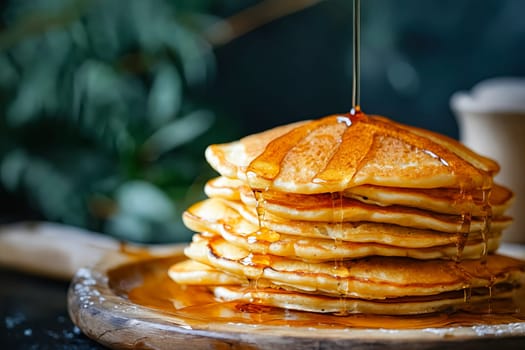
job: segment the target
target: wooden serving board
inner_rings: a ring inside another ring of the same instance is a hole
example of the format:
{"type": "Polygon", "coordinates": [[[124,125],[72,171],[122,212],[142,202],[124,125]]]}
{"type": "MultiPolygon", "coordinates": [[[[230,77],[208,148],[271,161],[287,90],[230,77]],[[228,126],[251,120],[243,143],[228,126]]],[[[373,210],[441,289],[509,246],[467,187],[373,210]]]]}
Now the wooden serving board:
{"type": "MultiPolygon", "coordinates": [[[[525,321],[506,323],[485,324],[481,318],[479,324],[468,326],[449,324],[437,327],[433,326],[425,327],[424,318],[414,318],[401,329],[392,328],[391,318],[384,318],[384,324],[378,323],[373,327],[349,327],[347,322],[341,322],[343,316],[323,316],[316,322],[304,321],[317,316],[307,313],[295,313],[262,309],[248,310],[226,308],[213,317],[207,304],[193,306],[191,314],[177,311],[172,305],[177,305],[177,297],[166,297],[168,291],[185,298],[192,295],[191,289],[183,293],[164,288],[172,282],[167,278],[166,269],[172,263],[183,258],[181,246],[176,246],[170,251],[155,255],[150,251],[112,252],[94,267],[80,269],[72,281],[68,296],[68,307],[73,322],[89,337],[104,345],[114,349],[267,349],[275,350],[324,349],[382,349],[389,348],[418,349],[438,349],[451,346],[459,346],[463,349],[518,348],[525,348],[525,321]],[[138,287],[146,283],[156,292],[138,301],[135,295],[138,287]],[[159,301],[154,300],[158,294],[159,301]]],[[[173,283],[170,288],[180,288],[173,283]]]]}

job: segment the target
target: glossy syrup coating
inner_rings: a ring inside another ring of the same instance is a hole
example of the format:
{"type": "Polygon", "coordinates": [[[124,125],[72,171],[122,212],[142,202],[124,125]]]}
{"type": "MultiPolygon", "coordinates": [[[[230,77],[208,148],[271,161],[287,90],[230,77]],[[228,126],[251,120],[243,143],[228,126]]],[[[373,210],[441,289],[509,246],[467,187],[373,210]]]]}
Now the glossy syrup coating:
{"type": "Polygon", "coordinates": [[[467,190],[492,187],[491,177],[500,169],[495,162],[474,153],[456,141],[445,136],[400,124],[383,117],[360,114],[341,114],[279,127],[259,134],[251,135],[232,143],[210,146],[205,153],[209,163],[224,176],[246,180],[251,187],[263,190],[271,189],[284,192],[309,194],[327,192],[339,192],[352,187],[365,184],[409,188],[460,188],[467,190]]]}

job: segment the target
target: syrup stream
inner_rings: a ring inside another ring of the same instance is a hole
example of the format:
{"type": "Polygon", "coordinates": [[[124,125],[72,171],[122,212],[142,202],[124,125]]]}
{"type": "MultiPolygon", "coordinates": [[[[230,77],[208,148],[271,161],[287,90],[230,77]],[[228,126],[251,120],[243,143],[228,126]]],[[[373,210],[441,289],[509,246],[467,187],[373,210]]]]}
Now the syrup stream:
{"type": "Polygon", "coordinates": [[[360,103],[360,0],[353,0],[353,63],[352,98],[352,109],[351,114],[354,115],[359,113],[360,111],[359,107],[360,103]]]}

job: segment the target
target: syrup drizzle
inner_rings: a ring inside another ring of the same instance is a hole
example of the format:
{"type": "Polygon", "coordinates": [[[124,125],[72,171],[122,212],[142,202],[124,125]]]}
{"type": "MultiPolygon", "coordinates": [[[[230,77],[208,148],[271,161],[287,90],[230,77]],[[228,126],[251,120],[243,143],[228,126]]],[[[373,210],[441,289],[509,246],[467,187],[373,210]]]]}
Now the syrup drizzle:
{"type": "Polygon", "coordinates": [[[489,237],[489,234],[491,230],[492,216],[492,208],[490,204],[488,204],[488,199],[486,199],[490,197],[490,190],[483,190],[483,200],[485,204],[483,206],[483,224],[481,232],[483,242],[482,255],[484,257],[486,257],[488,250],[487,246],[489,237]]]}
{"type": "Polygon", "coordinates": [[[481,203],[483,224],[482,225],[481,234],[483,242],[482,259],[482,264],[490,275],[490,283],[488,287],[489,297],[488,310],[489,314],[493,312],[493,303],[492,298],[493,286],[496,281],[496,276],[488,269],[486,261],[487,251],[488,237],[491,230],[492,216],[492,207],[490,201],[490,196],[493,183],[492,178],[487,174],[483,174],[482,193],[481,203]]]}
{"type": "MultiPolygon", "coordinates": [[[[343,237],[343,221],[344,217],[343,202],[343,192],[335,192],[331,193],[332,213],[332,222],[335,226],[337,234],[333,236],[334,250],[341,242],[340,237],[343,237]]],[[[333,261],[332,273],[335,278],[339,279],[338,290],[341,296],[339,301],[342,307],[342,314],[347,313],[346,302],[346,295],[348,295],[348,284],[338,277],[340,276],[349,273],[343,263],[343,258],[335,258],[333,261]]]]}
{"type": "MultiPolygon", "coordinates": [[[[332,123],[332,118],[328,117],[307,123],[299,127],[295,128],[281,136],[274,139],[266,145],[265,149],[260,155],[250,162],[247,168],[247,174],[248,180],[257,178],[261,178],[270,181],[274,180],[279,174],[281,169],[281,165],[284,159],[291,149],[294,147],[311,132],[317,128],[332,123]]],[[[249,185],[254,188],[253,184],[249,185]]]]}
{"type": "Polygon", "coordinates": [[[264,227],[264,219],[266,214],[265,205],[265,201],[263,193],[261,190],[253,189],[252,189],[256,202],[255,206],[257,215],[258,223],[259,230],[262,230],[264,227]]]}
{"type": "Polygon", "coordinates": [[[482,257],[486,257],[487,253],[487,245],[489,237],[489,233],[491,232],[492,216],[492,207],[490,201],[490,197],[493,183],[492,178],[488,175],[484,173],[482,188],[482,199],[481,197],[482,217],[483,223],[482,225],[481,234],[483,242],[483,246],[482,257]]]}
{"type": "MultiPolygon", "coordinates": [[[[345,123],[348,128],[352,126],[357,121],[363,118],[364,114],[361,112],[360,103],[360,0],[353,0],[353,66],[352,89],[352,107],[349,115],[340,116],[335,119],[339,123],[345,123]]],[[[335,230],[339,233],[335,237],[343,237],[343,221],[344,217],[343,206],[343,192],[331,192],[332,206],[332,221],[337,225],[335,230]]],[[[346,295],[348,295],[348,284],[341,281],[338,287],[341,293],[340,301],[342,314],[347,314],[347,304],[346,295]]],[[[334,260],[334,275],[339,276],[340,269],[343,268],[343,258],[334,260]]],[[[339,238],[334,238],[334,245],[336,248],[339,243],[339,238]]]]}
{"type": "Polygon", "coordinates": [[[461,213],[460,218],[460,225],[459,229],[457,233],[456,252],[456,261],[461,261],[462,257],[463,251],[468,241],[470,233],[470,229],[472,220],[472,216],[471,212],[466,211],[461,213]]]}
{"type": "MultiPolygon", "coordinates": [[[[252,188],[253,195],[256,201],[255,207],[257,215],[258,225],[257,231],[249,234],[247,239],[249,244],[255,244],[259,242],[270,243],[270,244],[280,240],[280,234],[274,231],[269,229],[265,226],[266,206],[266,201],[263,194],[268,190],[263,191],[252,188]]],[[[240,261],[243,265],[256,267],[267,266],[271,265],[271,257],[265,252],[262,254],[256,254],[250,250],[250,254],[240,261]]],[[[264,269],[261,267],[259,274],[253,278],[249,280],[250,286],[252,288],[256,291],[258,288],[258,283],[260,278],[263,273],[264,269]]],[[[267,244],[263,244],[267,248],[267,244]]]]}
{"type": "MultiPolygon", "coordinates": [[[[466,191],[465,186],[461,184],[458,197],[461,206],[463,207],[464,203],[471,204],[466,206],[468,208],[481,207],[481,215],[482,225],[480,233],[482,238],[482,248],[480,262],[480,268],[484,269],[490,277],[487,288],[489,296],[485,312],[489,314],[493,313],[493,287],[496,282],[496,277],[492,271],[488,268],[486,259],[488,252],[488,245],[489,235],[491,231],[492,213],[492,207],[490,201],[490,196],[493,183],[492,178],[489,174],[483,173],[483,179],[481,189],[481,198],[476,194],[471,191],[466,191]]],[[[456,261],[460,262],[463,250],[469,238],[469,234],[471,230],[471,224],[473,215],[472,211],[467,210],[463,210],[461,214],[460,228],[458,231],[458,239],[456,245],[457,250],[456,261]]],[[[469,284],[463,288],[464,292],[464,301],[467,305],[470,301],[472,290],[469,284]]],[[[456,266],[459,268],[459,264],[456,266]]]]}
{"type": "Polygon", "coordinates": [[[470,302],[472,295],[472,288],[469,286],[467,286],[463,288],[464,296],[464,303],[466,304],[470,303],[470,302]]]}

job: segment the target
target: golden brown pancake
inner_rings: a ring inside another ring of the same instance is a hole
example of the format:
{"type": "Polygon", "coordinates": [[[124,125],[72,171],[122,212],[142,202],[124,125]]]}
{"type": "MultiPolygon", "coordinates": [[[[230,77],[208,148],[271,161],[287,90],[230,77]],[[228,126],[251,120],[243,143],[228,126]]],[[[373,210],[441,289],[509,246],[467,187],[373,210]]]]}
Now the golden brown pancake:
{"type": "MultiPolygon", "coordinates": [[[[452,214],[459,215],[468,212],[475,216],[481,216],[486,214],[487,210],[484,196],[488,196],[492,216],[503,215],[513,201],[513,193],[509,189],[495,183],[490,192],[486,191],[477,191],[473,193],[463,192],[453,188],[418,189],[364,185],[346,189],[343,193],[344,197],[358,200],[364,203],[384,207],[392,205],[398,205],[416,208],[443,214],[452,214]]],[[[205,193],[210,197],[215,197],[233,200],[241,200],[241,193],[252,192],[251,188],[243,181],[223,177],[219,177],[206,182],[205,193]]]]}
{"type": "Polygon", "coordinates": [[[230,200],[240,200],[240,191],[243,186],[246,186],[246,183],[240,180],[223,177],[221,176],[210,180],[205,184],[204,191],[207,196],[212,198],[214,197],[218,198],[222,198],[230,200]]]}
{"type": "Polygon", "coordinates": [[[463,193],[455,189],[448,188],[426,189],[414,189],[381,187],[366,185],[351,188],[344,191],[344,196],[350,198],[356,199],[366,203],[383,206],[394,205],[399,205],[417,208],[444,214],[454,214],[458,215],[467,212],[474,216],[479,216],[486,215],[487,210],[484,196],[489,196],[488,203],[491,207],[491,214],[494,216],[502,215],[510,206],[513,200],[513,193],[509,189],[495,183],[490,192],[480,191],[473,193],[463,193]]]}
{"type": "Polygon", "coordinates": [[[354,298],[331,297],[323,295],[310,294],[273,288],[249,288],[234,286],[223,286],[211,287],[216,297],[225,301],[251,302],[260,305],[270,306],[296,310],[323,313],[331,313],[343,316],[356,313],[390,315],[410,315],[430,313],[442,311],[452,311],[463,308],[467,305],[485,303],[488,309],[496,300],[512,298],[514,287],[504,285],[500,288],[494,287],[491,295],[486,288],[437,294],[431,297],[424,297],[392,298],[387,301],[369,300],[354,298]],[[471,293],[467,304],[465,293],[471,293]]]}
{"type": "Polygon", "coordinates": [[[456,141],[445,136],[402,125],[377,116],[368,116],[357,118],[347,115],[334,115],[320,119],[296,123],[276,128],[257,134],[251,135],[232,143],[208,146],[206,157],[211,166],[225,177],[234,178],[247,182],[251,187],[263,190],[270,189],[282,192],[307,194],[344,191],[349,188],[365,184],[390,187],[419,188],[459,188],[465,190],[491,188],[492,175],[499,170],[497,163],[473,152],[456,141]]]}

